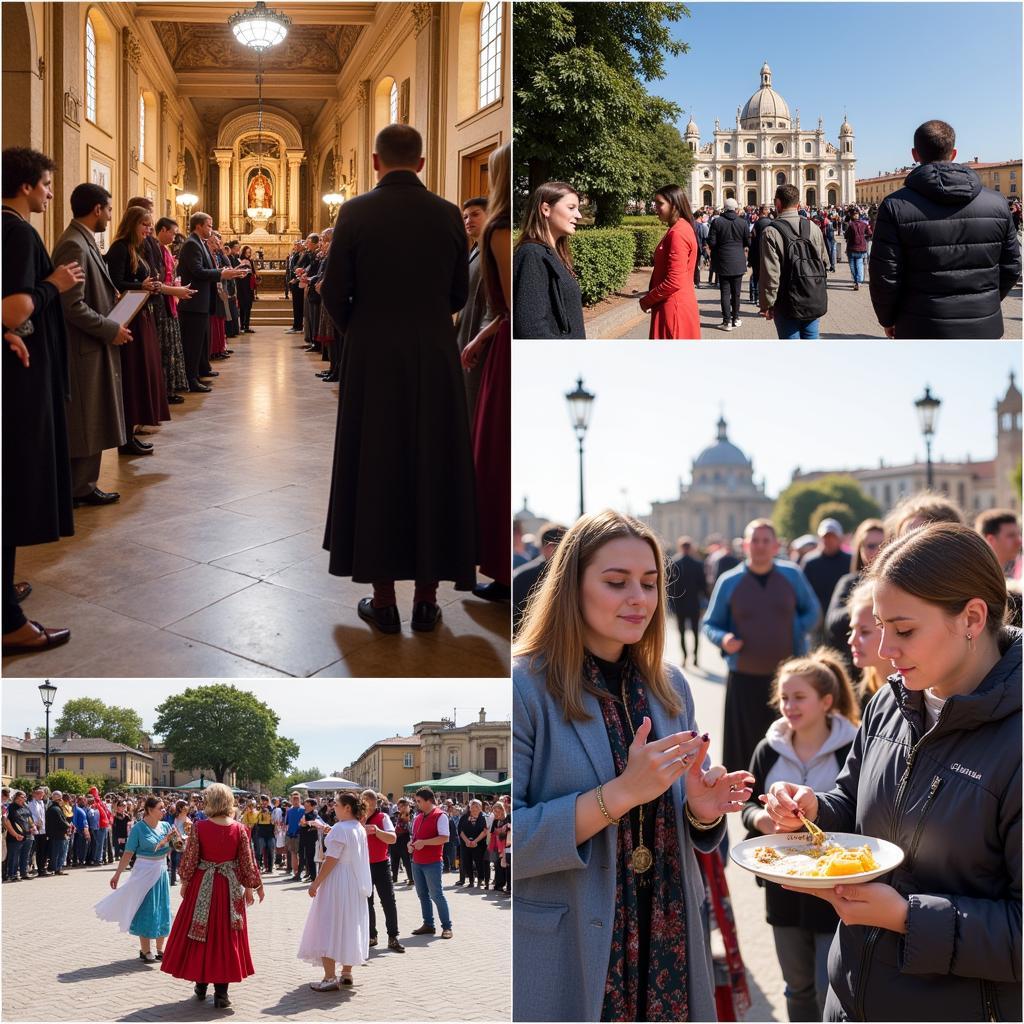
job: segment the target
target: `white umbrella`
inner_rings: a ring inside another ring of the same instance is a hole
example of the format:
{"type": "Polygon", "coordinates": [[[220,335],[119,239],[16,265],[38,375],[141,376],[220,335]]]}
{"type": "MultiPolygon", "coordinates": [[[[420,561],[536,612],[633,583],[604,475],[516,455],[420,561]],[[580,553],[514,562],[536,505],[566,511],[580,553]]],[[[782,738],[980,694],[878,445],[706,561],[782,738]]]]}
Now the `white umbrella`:
{"type": "Polygon", "coordinates": [[[364,788],[357,783],[340,777],[330,776],[313,781],[297,784],[290,789],[302,789],[313,791],[358,790],[364,788]]]}

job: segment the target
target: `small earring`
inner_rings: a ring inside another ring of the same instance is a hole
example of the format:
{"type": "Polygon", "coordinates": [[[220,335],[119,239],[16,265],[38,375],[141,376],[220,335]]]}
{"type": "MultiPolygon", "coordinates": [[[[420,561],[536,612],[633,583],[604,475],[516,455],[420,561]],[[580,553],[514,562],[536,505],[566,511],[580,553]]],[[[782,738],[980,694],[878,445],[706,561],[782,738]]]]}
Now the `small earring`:
{"type": "Polygon", "coordinates": [[[972,632],[966,632],[966,639],[968,643],[969,648],[973,650],[974,646],[974,638],[972,632]]]}

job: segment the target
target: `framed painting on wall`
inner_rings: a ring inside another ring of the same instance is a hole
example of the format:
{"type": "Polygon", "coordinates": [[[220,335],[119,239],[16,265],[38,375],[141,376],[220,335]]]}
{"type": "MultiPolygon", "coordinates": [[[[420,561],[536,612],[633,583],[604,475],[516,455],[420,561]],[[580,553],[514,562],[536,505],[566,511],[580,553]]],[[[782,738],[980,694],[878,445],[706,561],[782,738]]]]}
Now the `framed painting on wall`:
{"type": "MultiPolygon", "coordinates": [[[[88,145],[88,179],[90,183],[99,185],[112,193],[112,160],[92,147],[88,145]]],[[[110,226],[104,232],[95,235],[101,252],[105,252],[109,244],[110,226]]],[[[112,203],[116,212],[116,202],[112,203]]]]}

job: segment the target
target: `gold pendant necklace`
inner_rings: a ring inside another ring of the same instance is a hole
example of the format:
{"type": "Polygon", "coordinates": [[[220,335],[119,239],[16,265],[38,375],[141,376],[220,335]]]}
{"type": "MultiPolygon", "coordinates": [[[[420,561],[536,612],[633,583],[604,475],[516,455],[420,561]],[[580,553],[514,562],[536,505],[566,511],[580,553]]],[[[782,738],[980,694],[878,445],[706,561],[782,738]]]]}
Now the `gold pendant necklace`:
{"type": "MultiPolygon", "coordinates": [[[[644,804],[640,803],[639,811],[638,845],[634,848],[630,860],[630,865],[635,874],[643,874],[652,868],[654,858],[651,850],[645,846],[643,837],[644,825],[644,804]]],[[[621,683],[621,695],[626,719],[634,739],[636,735],[626,697],[625,680],[624,674],[621,683]]]]}

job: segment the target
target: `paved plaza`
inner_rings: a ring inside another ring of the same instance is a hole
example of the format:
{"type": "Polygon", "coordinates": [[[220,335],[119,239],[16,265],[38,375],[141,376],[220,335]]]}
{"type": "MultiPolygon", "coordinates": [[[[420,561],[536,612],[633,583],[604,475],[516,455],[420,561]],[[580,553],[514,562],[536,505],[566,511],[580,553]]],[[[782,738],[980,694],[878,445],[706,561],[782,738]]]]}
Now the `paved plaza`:
{"type": "MultiPolygon", "coordinates": [[[[232,1010],[214,1010],[212,995],[202,1005],[195,1000],[191,983],[172,978],[138,959],[138,940],[94,916],[92,906],[108,893],[113,867],[72,869],[68,875],[3,886],[2,1014],[4,1021],[210,1021],[232,1017],[244,1021],[269,1019],[390,1021],[508,1021],[510,1016],[510,900],[493,893],[452,887],[457,875],[445,874],[445,888],[453,920],[454,939],[408,934],[421,923],[418,899],[401,874],[396,893],[403,954],[386,951],[386,934],[366,965],[355,969],[352,990],[312,993],[307,984],[322,976],[318,968],[299,962],[295,956],[310,901],[306,886],[280,873],[266,877],[267,900],[248,910],[250,946],[256,974],[230,989],[232,1010]],[[470,993],[466,979],[478,979],[470,993]]],[[[177,887],[172,887],[172,911],[180,905],[177,887]]],[[[377,900],[378,924],[384,919],[377,900]]]]}
{"type": "MultiPolygon", "coordinates": [[[[837,262],[836,272],[828,277],[828,311],[821,324],[821,339],[883,338],[884,334],[876,319],[866,284],[854,292],[848,263],[837,262]]],[[[587,337],[594,339],[648,339],[650,317],[639,309],[638,300],[627,297],[634,288],[641,294],[647,290],[650,271],[634,273],[618,297],[601,303],[597,315],[587,316],[587,337]]],[[[707,285],[708,270],[703,267],[701,276],[703,284],[697,291],[702,340],[739,339],[777,340],[774,325],[760,316],[756,305],[749,301],[749,271],[744,279],[741,297],[740,327],[730,332],[719,330],[722,319],[718,284],[707,285]]],[[[1004,339],[1022,338],[1022,289],[1019,283],[1003,301],[1004,339]]]]}

